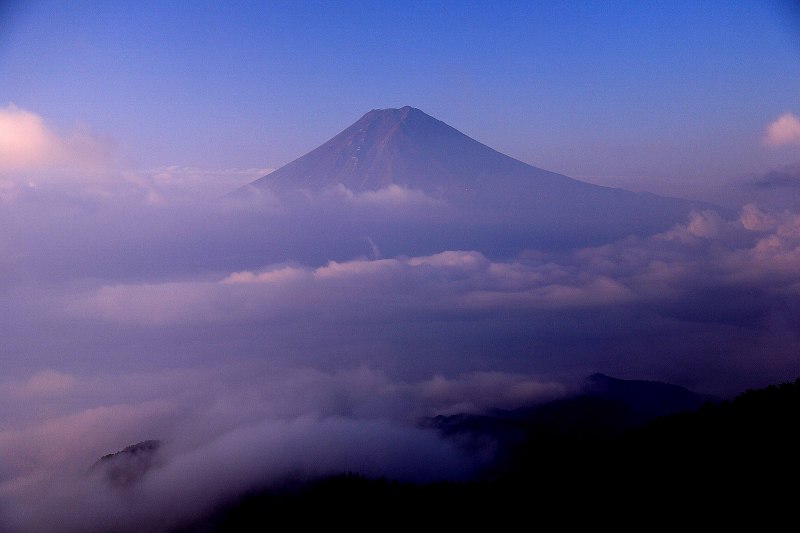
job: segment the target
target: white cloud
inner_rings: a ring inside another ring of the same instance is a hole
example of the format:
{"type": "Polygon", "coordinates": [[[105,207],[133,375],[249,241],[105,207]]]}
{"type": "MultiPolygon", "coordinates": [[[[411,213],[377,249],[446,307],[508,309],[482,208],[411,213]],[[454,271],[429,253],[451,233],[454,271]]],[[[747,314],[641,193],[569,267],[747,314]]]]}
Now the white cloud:
{"type": "Polygon", "coordinates": [[[336,196],[342,197],[355,204],[362,205],[390,206],[411,205],[437,205],[441,202],[419,190],[403,187],[393,184],[375,191],[366,191],[354,193],[341,184],[332,189],[332,193],[336,196]]]}
{"type": "Polygon", "coordinates": [[[764,139],[764,143],[769,146],[780,146],[789,144],[796,145],[800,145],[800,118],[791,112],[786,112],[771,123],[767,125],[764,139]]]}

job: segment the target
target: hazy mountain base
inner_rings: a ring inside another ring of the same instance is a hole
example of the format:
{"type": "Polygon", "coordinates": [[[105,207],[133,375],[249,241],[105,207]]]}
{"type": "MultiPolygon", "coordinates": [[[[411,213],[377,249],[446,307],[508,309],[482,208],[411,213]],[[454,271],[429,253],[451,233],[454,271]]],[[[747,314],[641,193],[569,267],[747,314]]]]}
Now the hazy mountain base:
{"type": "Polygon", "coordinates": [[[531,434],[509,448],[501,461],[474,482],[411,484],[382,479],[371,479],[351,473],[254,492],[198,523],[179,531],[255,531],[290,524],[294,527],[321,524],[359,529],[432,525],[452,526],[490,524],[494,529],[515,524],[572,526],[585,525],[629,528],[662,525],[744,525],[751,519],[763,527],[792,515],[798,494],[794,481],[800,472],[800,461],[796,452],[800,443],[800,381],[746,392],[729,402],[707,403],[697,410],[658,418],[642,426],[619,432],[610,427],[531,434]]]}
{"type": "MultiPolygon", "coordinates": [[[[493,234],[494,240],[514,241],[525,246],[560,243],[600,242],[633,234],[644,235],[656,233],[684,220],[691,211],[713,207],[706,204],[595,185],[541,169],[504,155],[417,109],[407,106],[400,109],[375,109],[317,148],[230,195],[231,199],[251,199],[264,194],[302,198],[339,191],[353,198],[384,203],[413,200],[435,206],[434,213],[447,206],[450,213],[441,219],[445,235],[454,232],[453,221],[458,221],[456,227],[475,226],[478,231],[493,234]]],[[[346,214],[333,224],[337,228],[352,217],[346,214]]],[[[474,239],[465,244],[472,249],[480,239],[474,239]]],[[[463,233],[456,240],[467,238],[463,233]]]]}

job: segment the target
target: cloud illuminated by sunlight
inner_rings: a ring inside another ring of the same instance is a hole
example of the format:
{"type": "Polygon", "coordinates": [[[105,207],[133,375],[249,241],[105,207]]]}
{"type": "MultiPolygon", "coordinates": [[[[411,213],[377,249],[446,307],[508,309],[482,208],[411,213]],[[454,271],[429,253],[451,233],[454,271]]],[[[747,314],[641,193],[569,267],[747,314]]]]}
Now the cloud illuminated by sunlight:
{"type": "Polygon", "coordinates": [[[790,112],[786,112],[769,124],[767,125],[764,143],[769,146],[796,145],[800,145],[800,118],[790,112]]]}
{"type": "Polygon", "coordinates": [[[64,136],[59,136],[48,127],[41,116],[11,104],[0,108],[0,173],[10,173],[55,169],[74,169],[87,170],[105,166],[107,162],[107,148],[102,141],[85,131],[78,129],[64,136]]]}
{"type": "Polygon", "coordinates": [[[59,143],[57,138],[49,132],[38,115],[18,108],[11,103],[0,110],[0,170],[15,170],[40,166],[53,159],[59,150],[59,143]]]}

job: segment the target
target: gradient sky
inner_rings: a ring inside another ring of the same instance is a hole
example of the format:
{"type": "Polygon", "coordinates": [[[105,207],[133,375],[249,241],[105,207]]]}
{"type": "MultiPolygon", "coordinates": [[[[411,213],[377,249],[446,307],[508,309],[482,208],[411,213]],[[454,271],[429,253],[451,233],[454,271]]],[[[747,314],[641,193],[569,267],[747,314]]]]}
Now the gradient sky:
{"type": "Polygon", "coordinates": [[[58,133],[80,127],[113,141],[122,156],[141,168],[177,165],[205,168],[277,168],[317,146],[373,108],[415,106],[498,150],[532,164],[589,181],[673,194],[704,194],[722,181],[752,179],[800,161],[798,145],[765,146],[765,127],[785,113],[800,113],[800,13],[792,2],[737,1],[713,2],[215,2],[7,1],[0,5],[0,105],[12,104],[39,115],[58,133]]]}

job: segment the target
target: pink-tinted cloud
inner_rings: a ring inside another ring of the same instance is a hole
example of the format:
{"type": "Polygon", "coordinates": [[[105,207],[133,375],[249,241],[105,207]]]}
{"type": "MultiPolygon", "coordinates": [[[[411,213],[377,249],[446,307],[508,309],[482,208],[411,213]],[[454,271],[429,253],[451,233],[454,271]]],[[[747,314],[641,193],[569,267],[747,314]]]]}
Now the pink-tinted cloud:
{"type": "Polygon", "coordinates": [[[57,169],[86,172],[107,168],[109,157],[107,144],[83,129],[77,129],[64,136],[58,135],[49,128],[42,117],[32,112],[19,108],[11,103],[0,109],[0,173],[14,174],[57,169]]]}
{"type": "Polygon", "coordinates": [[[776,147],[786,145],[800,145],[800,118],[791,112],[786,112],[769,124],[767,125],[764,140],[765,145],[776,147]]]}
{"type": "Polygon", "coordinates": [[[102,202],[122,199],[129,203],[159,206],[213,200],[270,172],[270,168],[226,168],[208,169],[172,165],[148,169],[138,169],[124,159],[113,142],[80,125],[67,132],[59,132],[49,125],[45,117],[12,104],[0,108],[0,201],[13,201],[40,193],[46,197],[56,191],[102,202]]]}
{"type": "Polygon", "coordinates": [[[50,165],[55,163],[64,157],[62,142],[46,128],[41,117],[30,112],[18,108],[11,103],[0,110],[0,171],[9,171],[35,169],[50,165]]]}

